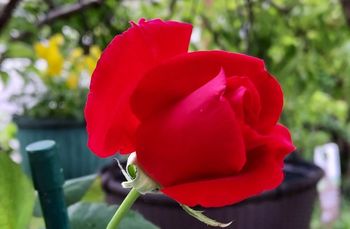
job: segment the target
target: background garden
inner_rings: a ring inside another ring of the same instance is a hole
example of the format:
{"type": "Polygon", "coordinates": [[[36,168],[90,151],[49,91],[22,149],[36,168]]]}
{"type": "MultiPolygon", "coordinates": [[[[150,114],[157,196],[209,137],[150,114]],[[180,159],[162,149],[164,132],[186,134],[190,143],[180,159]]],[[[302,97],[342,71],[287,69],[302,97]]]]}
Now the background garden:
{"type": "MultiPolygon", "coordinates": [[[[350,208],[350,1],[344,0],[132,0],[0,0],[0,183],[0,225],[9,225],[4,228],[43,228],[43,223],[30,181],[16,164],[25,159],[20,153],[29,142],[36,140],[33,133],[29,131],[35,123],[45,126],[60,122],[69,127],[76,127],[83,123],[83,110],[90,77],[101,52],[112,38],[129,27],[129,21],[136,21],[140,18],[159,18],[185,21],[194,24],[190,50],[220,49],[245,53],[264,59],[270,72],[277,77],[285,93],[284,111],[280,121],[290,128],[299,156],[312,161],[315,147],[330,142],[336,143],[339,147],[341,167],[341,213],[330,228],[350,228],[350,218],[346,216],[350,208]],[[6,203],[9,194],[14,195],[12,202],[6,203]],[[23,194],[19,189],[30,190],[23,194]]],[[[86,213],[98,209],[109,210],[111,216],[114,209],[103,204],[104,195],[100,187],[101,179],[95,176],[85,176],[66,185],[67,201],[73,207],[68,209],[70,217],[74,219],[74,228],[83,228],[82,219],[99,222],[107,215],[93,216],[86,213]]],[[[84,148],[85,138],[83,131],[76,128],[71,136],[80,135],[81,146],[58,149],[76,152],[76,157],[69,159],[73,168],[65,172],[66,178],[76,178],[96,171],[99,166],[112,161],[98,160],[84,148]],[[72,169],[88,162],[81,161],[86,155],[89,165],[79,169],[72,169]]],[[[125,228],[155,228],[136,213],[131,213],[129,222],[125,221],[125,228]]],[[[325,227],[320,220],[320,207],[316,203],[311,225],[315,229],[325,227]]],[[[69,135],[64,134],[57,139],[67,145],[73,145],[69,135]]]]}

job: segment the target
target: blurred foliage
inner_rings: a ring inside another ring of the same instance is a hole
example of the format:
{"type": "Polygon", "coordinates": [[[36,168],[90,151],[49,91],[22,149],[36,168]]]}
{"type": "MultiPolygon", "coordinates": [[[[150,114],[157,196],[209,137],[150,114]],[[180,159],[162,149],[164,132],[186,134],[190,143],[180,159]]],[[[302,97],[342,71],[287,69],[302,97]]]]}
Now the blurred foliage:
{"type": "Polygon", "coordinates": [[[13,123],[6,123],[5,126],[1,126],[0,124],[0,153],[3,153],[10,154],[13,150],[11,146],[11,141],[16,138],[15,137],[17,129],[15,124],[13,123]]]}
{"type": "Polygon", "coordinates": [[[34,203],[34,191],[32,191],[32,187],[30,182],[27,177],[22,171],[19,165],[13,162],[7,154],[0,152],[0,167],[2,171],[0,174],[0,194],[1,198],[0,205],[0,222],[1,228],[8,229],[21,229],[26,228],[30,220],[34,203]]]}
{"type": "MultiPolygon", "coordinates": [[[[280,81],[285,93],[285,108],[280,121],[289,127],[299,151],[307,158],[312,158],[313,147],[331,141],[339,144],[341,151],[343,173],[350,172],[350,123],[349,118],[350,90],[350,38],[350,28],[346,23],[340,1],[336,0],[179,0],[105,0],[91,7],[87,7],[78,12],[47,21],[48,13],[62,6],[69,6],[78,2],[71,0],[23,0],[17,9],[12,19],[0,36],[0,43],[4,45],[1,49],[1,59],[9,57],[26,57],[33,58],[32,44],[44,38],[48,38],[55,34],[62,34],[67,39],[75,40],[75,48],[80,47],[86,55],[90,52],[90,47],[94,44],[103,49],[113,37],[127,28],[130,20],[138,21],[140,17],[171,19],[189,22],[194,25],[191,46],[191,50],[206,49],[224,49],[229,51],[242,52],[264,59],[268,68],[280,81]],[[53,7],[47,3],[53,3],[53,7]]],[[[45,96],[44,106],[63,94],[68,97],[84,99],[84,95],[70,95],[71,91],[57,86],[58,95],[45,96]]],[[[81,106],[81,102],[69,99],[73,103],[61,108],[65,115],[73,106],[81,106]]],[[[43,114],[30,114],[34,116],[53,116],[53,111],[43,114]]],[[[55,109],[60,105],[56,105],[51,109],[55,109]]]]}
{"type": "MultiPolygon", "coordinates": [[[[34,51],[35,44],[39,41],[46,43],[56,34],[61,34],[68,43],[68,51],[56,50],[56,60],[46,59],[48,67],[52,63],[59,63],[63,59],[59,55],[64,56],[63,61],[71,61],[66,57],[83,52],[82,56],[91,56],[93,44],[103,49],[113,37],[127,28],[130,20],[138,21],[140,17],[171,19],[189,22],[194,25],[191,46],[191,50],[218,49],[246,53],[264,59],[268,68],[280,81],[285,94],[285,104],[281,122],[290,128],[296,145],[303,156],[311,160],[313,148],[317,145],[332,141],[339,144],[341,151],[342,171],[350,188],[350,112],[350,76],[350,28],[345,21],[342,7],[339,0],[177,0],[105,0],[71,14],[59,17],[53,20],[45,20],[52,11],[64,7],[68,8],[78,1],[70,0],[22,0],[8,25],[0,35],[0,61],[9,58],[28,58],[34,63],[38,58],[34,51]]],[[[32,64],[25,72],[30,75],[40,75],[41,79],[49,78],[43,82],[56,89],[47,94],[43,94],[37,110],[26,109],[28,115],[38,117],[68,117],[81,118],[86,90],[69,90],[67,80],[70,74],[60,74],[56,77],[51,77],[40,71],[32,64]],[[69,101],[65,105],[60,101],[69,101]],[[57,113],[58,106],[61,110],[57,113]]],[[[0,69],[0,79],[7,81],[9,76],[0,69]]],[[[75,81],[73,76],[70,81],[73,86],[75,81]]],[[[74,63],[75,67],[83,63],[74,63]]],[[[41,52],[37,45],[36,52],[41,52]]]]}
{"type": "Polygon", "coordinates": [[[93,44],[88,50],[88,54],[85,54],[82,48],[77,47],[76,40],[67,38],[60,34],[55,34],[47,39],[34,43],[31,53],[36,54],[31,57],[28,65],[21,70],[17,70],[25,82],[22,91],[12,96],[12,101],[18,104],[24,110],[22,115],[37,118],[58,118],[65,119],[72,118],[78,120],[83,120],[83,112],[91,74],[101,53],[100,48],[93,44]]]}

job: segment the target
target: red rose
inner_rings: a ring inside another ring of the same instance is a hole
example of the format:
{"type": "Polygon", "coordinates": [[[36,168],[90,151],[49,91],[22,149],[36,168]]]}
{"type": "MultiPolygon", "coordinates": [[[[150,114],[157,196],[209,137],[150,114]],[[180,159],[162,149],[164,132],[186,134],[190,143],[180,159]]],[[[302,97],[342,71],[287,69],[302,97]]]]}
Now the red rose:
{"type": "Polygon", "coordinates": [[[116,36],[103,53],[93,74],[91,86],[85,112],[89,137],[88,145],[94,153],[102,157],[110,156],[118,152],[125,154],[136,150],[138,165],[162,187],[161,191],[180,203],[190,206],[199,205],[206,207],[216,207],[232,204],[263,191],[277,187],[283,179],[283,158],[294,149],[288,129],[277,123],[283,107],[283,95],[279,84],[267,71],[262,60],[246,55],[221,51],[187,52],[192,28],[190,24],[156,19],[148,21],[142,20],[120,35],[116,36]]]}

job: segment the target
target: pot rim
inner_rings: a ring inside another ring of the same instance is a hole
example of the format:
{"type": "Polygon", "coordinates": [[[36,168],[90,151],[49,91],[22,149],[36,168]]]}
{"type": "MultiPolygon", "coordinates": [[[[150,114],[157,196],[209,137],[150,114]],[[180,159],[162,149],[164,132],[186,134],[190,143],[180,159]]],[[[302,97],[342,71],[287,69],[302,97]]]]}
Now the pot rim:
{"type": "Polygon", "coordinates": [[[85,120],[66,119],[52,118],[40,118],[42,119],[36,118],[32,118],[27,116],[23,116],[15,115],[13,118],[13,120],[20,129],[49,129],[56,128],[54,129],[61,128],[70,128],[85,127],[86,125],[85,120]]]}
{"type": "MultiPolygon", "coordinates": [[[[284,172],[304,176],[298,179],[288,180],[284,180],[282,184],[275,189],[262,192],[262,193],[235,204],[233,204],[237,206],[242,205],[249,203],[255,203],[268,200],[276,200],[286,196],[294,195],[315,187],[317,183],[322,177],[324,173],[321,168],[312,163],[300,160],[296,161],[285,162],[284,172]]],[[[115,166],[114,164],[104,167],[101,173],[103,185],[103,189],[109,194],[116,195],[120,195],[124,197],[128,194],[129,190],[125,189],[120,185],[122,180],[118,181],[113,175],[110,171],[111,166],[115,166]]],[[[165,195],[161,193],[147,193],[149,194],[139,196],[139,201],[143,202],[148,203],[178,207],[178,203],[165,195]]]]}

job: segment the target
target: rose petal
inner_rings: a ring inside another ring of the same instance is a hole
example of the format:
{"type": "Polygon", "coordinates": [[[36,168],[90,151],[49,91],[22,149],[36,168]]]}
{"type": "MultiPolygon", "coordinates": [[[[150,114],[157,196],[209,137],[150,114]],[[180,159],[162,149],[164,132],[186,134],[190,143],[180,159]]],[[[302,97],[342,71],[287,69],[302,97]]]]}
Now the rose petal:
{"type": "Polygon", "coordinates": [[[250,125],[255,126],[259,120],[260,111],[261,111],[260,97],[258,92],[254,85],[248,77],[233,76],[228,78],[228,86],[225,95],[230,102],[233,108],[240,118],[241,121],[250,125]]]}
{"type": "Polygon", "coordinates": [[[226,85],[225,75],[222,71],[218,76],[213,79],[170,108],[148,119],[143,121],[138,130],[137,147],[137,156],[139,164],[147,174],[164,187],[181,183],[204,179],[228,176],[241,170],[244,165],[246,160],[245,153],[245,149],[240,128],[230,105],[223,95],[226,85]]]}
{"type": "Polygon", "coordinates": [[[140,82],[131,99],[132,107],[136,115],[141,119],[146,118],[156,112],[178,101],[209,81],[223,68],[227,76],[248,76],[264,69],[264,63],[259,59],[241,54],[225,52],[226,51],[199,51],[197,52],[187,53],[176,57],[152,69],[140,82]]]}
{"type": "Polygon", "coordinates": [[[280,157],[283,158],[289,153],[295,150],[295,147],[292,142],[291,136],[288,129],[281,124],[277,124],[269,134],[263,135],[257,132],[257,131],[246,125],[241,127],[242,131],[243,130],[245,142],[248,151],[249,151],[262,146],[263,145],[268,145],[274,151],[277,149],[281,153],[282,153],[280,157]]]}
{"type": "Polygon", "coordinates": [[[259,93],[260,98],[261,110],[259,116],[259,120],[257,123],[256,129],[262,133],[266,133],[272,130],[279,119],[283,106],[283,93],[281,88],[279,84],[275,78],[265,70],[256,73],[249,76],[250,80],[252,81],[256,88],[259,93]]]}
{"type": "MultiPolygon", "coordinates": [[[[164,187],[161,191],[170,197],[183,204],[191,206],[200,205],[204,207],[219,207],[239,202],[251,196],[259,194],[263,191],[272,189],[276,187],[282,182],[283,176],[282,170],[284,157],[295,150],[288,129],[281,125],[276,125],[272,132],[267,136],[263,136],[249,128],[250,134],[254,133],[254,136],[250,136],[249,142],[246,142],[247,150],[247,161],[242,171],[235,175],[228,177],[224,177],[220,179],[209,179],[201,181],[185,183],[168,187],[164,187]]],[[[244,137],[247,138],[247,132],[244,137]]]]}
{"type": "Polygon", "coordinates": [[[136,128],[139,122],[132,112],[129,103],[129,97],[140,80],[149,69],[163,61],[176,55],[187,52],[192,27],[190,24],[168,21],[164,22],[158,19],[149,21],[141,20],[139,25],[134,24],[131,28],[122,34],[115,37],[104,51],[93,74],[88,98],[85,110],[85,116],[87,123],[87,128],[89,136],[88,145],[93,152],[102,157],[113,155],[118,151],[122,153],[129,153],[135,149],[134,142],[134,136],[136,128]]]}
{"type": "Polygon", "coordinates": [[[280,164],[276,163],[274,155],[279,152],[272,153],[268,147],[260,147],[255,149],[255,152],[250,153],[244,168],[239,174],[216,179],[209,179],[200,181],[184,183],[169,187],[165,187],[161,190],[162,192],[178,202],[192,207],[198,205],[205,207],[220,207],[236,203],[254,195],[256,195],[264,191],[276,188],[283,181],[283,173],[280,164]]]}

